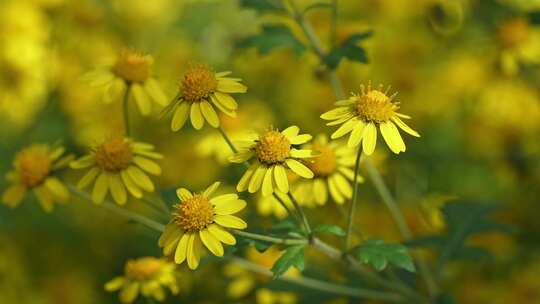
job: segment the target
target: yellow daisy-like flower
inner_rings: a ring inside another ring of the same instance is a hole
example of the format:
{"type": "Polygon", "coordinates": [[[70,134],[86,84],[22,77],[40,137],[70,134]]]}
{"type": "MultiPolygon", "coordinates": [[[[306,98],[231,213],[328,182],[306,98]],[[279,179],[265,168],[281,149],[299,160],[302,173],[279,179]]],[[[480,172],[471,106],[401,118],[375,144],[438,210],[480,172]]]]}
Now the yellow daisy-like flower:
{"type": "Polygon", "coordinates": [[[163,92],[159,84],[151,75],[151,66],[153,63],[153,58],[149,55],[145,55],[136,51],[127,49],[122,51],[112,66],[97,69],[88,73],[83,76],[83,80],[88,81],[90,85],[103,88],[103,100],[108,103],[122,99],[125,93],[129,94],[129,100],[136,103],[139,110],[142,115],[150,115],[152,108],[152,101],[161,106],[167,106],[167,98],[163,92]]]}
{"type": "Polygon", "coordinates": [[[299,160],[316,156],[311,150],[303,149],[297,149],[298,145],[304,144],[311,140],[312,136],[308,134],[299,134],[300,129],[296,126],[291,126],[281,132],[275,129],[270,129],[258,135],[239,142],[239,151],[228,160],[234,163],[241,163],[249,160],[255,157],[255,161],[244,174],[237,185],[237,191],[241,192],[247,190],[251,193],[255,193],[262,188],[262,194],[266,196],[271,194],[277,189],[285,193],[289,192],[289,183],[287,175],[287,168],[300,176],[306,178],[312,178],[314,175],[312,171],[299,160]]]}
{"type": "Polygon", "coordinates": [[[176,265],[170,261],[162,258],[148,257],[144,257],[136,259],[128,260],[125,266],[125,272],[124,276],[118,276],[105,284],[105,290],[111,292],[120,290],[120,301],[123,303],[133,303],[141,293],[143,297],[152,298],[158,301],[164,301],[166,297],[164,287],[168,288],[172,294],[178,294],[179,290],[178,284],[175,272],[176,265]]]}
{"type": "Polygon", "coordinates": [[[202,244],[213,254],[217,256],[223,256],[224,252],[223,244],[232,245],[236,244],[236,238],[223,228],[245,229],[248,225],[241,219],[233,215],[246,207],[246,202],[239,199],[237,194],[227,194],[211,197],[221,183],[216,182],[201,193],[195,194],[184,188],[177,189],[177,195],[181,203],[174,206],[173,218],[167,225],[158,242],[159,246],[163,248],[163,255],[168,256],[174,253],[174,260],[178,265],[187,260],[188,268],[197,269],[202,251],[202,244]]]}
{"type": "Polygon", "coordinates": [[[193,127],[198,130],[202,128],[206,120],[212,127],[219,128],[220,122],[217,113],[215,109],[216,108],[228,116],[235,117],[238,105],[234,98],[229,94],[234,93],[246,93],[247,87],[240,83],[241,78],[224,77],[232,73],[230,72],[222,72],[216,73],[209,69],[206,65],[197,64],[193,64],[189,66],[180,85],[180,91],[177,96],[171,103],[167,111],[172,114],[171,130],[176,131],[181,129],[189,117],[193,127]]]}
{"type": "Polygon", "coordinates": [[[155,188],[153,182],[147,174],[156,175],[161,175],[161,168],[153,159],[160,159],[164,156],[154,151],[154,146],[150,144],[139,142],[134,142],[126,138],[114,137],[105,141],[101,144],[91,150],[89,154],[71,162],[70,166],[74,169],[91,168],[80,180],[77,186],[80,190],[86,187],[95,181],[92,193],[92,200],[96,203],[102,203],[109,190],[115,202],[123,206],[127,201],[127,192],[137,198],[143,197],[143,190],[149,192],[153,192],[155,188]]]}
{"type": "Polygon", "coordinates": [[[53,202],[66,203],[70,197],[69,189],[58,178],[54,176],[57,170],[67,167],[72,158],[70,155],[62,157],[65,151],[64,147],[59,147],[52,149],[47,145],[39,144],[34,144],[20,151],[16,156],[13,164],[14,168],[12,171],[8,172],[6,178],[11,184],[3,193],[2,200],[8,207],[15,208],[20,204],[28,192],[32,191],[35,196],[42,207],[46,212],[53,211],[53,202]]]}
{"type": "Polygon", "coordinates": [[[361,84],[361,94],[353,94],[350,98],[336,102],[336,108],[321,115],[322,119],[332,121],[326,124],[329,126],[341,125],[331,136],[332,139],[339,138],[349,133],[348,147],[356,147],[362,142],[363,152],[367,155],[371,155],[375,148],[377,140],[377,128],[379,128],[384,139],[391,151],[397,154],[406,150],[405,144],[400,134],[396,125],[404,131],[409,134],[416,137],[421,137],[418,133],[405,124],[401,119],[410,119],[410,116],[395,112],[400,108],[397,103],[392,102],[397,93],[387,96],[390,86],[383,92],[383,86],[379,85],[377,89],[372,90],[371,83],[368,83],[367,88],[361,84]]]}
{"type": "MultiPolygon", "coordinates": [[[[354,150],[337,142],[329,142],[327,136],[321,134],[315,138],[312,144],[305,145],[305,148],[313,151],[319,153],[319,156],[309,159],[304,162],[311,170],[314,174],[314,178],[310,180],[303,180],[299,182],[294,192],[296,198],[301,202],[314,202],[320,205],[324,205],[328,199],[329,194],[336,203],[341,204],[352,197],[352,182],[354,178],[354,169],[356,154],[354,150]]],[[[359,176],[358,181],[363,181],[362,177],[359,176]]]]}

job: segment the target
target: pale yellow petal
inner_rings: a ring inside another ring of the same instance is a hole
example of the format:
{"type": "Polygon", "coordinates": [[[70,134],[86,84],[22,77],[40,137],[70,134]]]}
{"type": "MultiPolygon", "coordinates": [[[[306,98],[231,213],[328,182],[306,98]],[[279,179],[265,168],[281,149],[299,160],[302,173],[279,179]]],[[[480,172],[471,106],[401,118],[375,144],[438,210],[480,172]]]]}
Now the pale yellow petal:
{"type": "Polygon", "coordinates": [[[239,181],[236,188],[238,192],[241,192],[247,190],[252,176],[255,171],[259,165],[256,161],[254,164],[252,164],[250,168],[249,167],[239,181]]]}
{"type": "Polygon", "coordinates": [[[204,101],[200,103],[200,107],[202,114],[206,120],[211,126],[215,128],[219,127],[220,123],[219,119],[217,115],[217,114],[213,108],[207,101],[204,101]]]}
{"type": "Polygon", "coordinates": [[[204,190],[203,195],[204,197],[209,198],[219,187],[221,183],[219,182],[214,182],[213,184],[208,187],[208,188],[204,190]]]}
{"type": "Polygon", "coordinates": [[[320,205],[324,204],[327,200],[328,195],[327,188],[323,179],[318,178],[313,181],[313,190],[315,198],[315,201],[320,205]]]}
{"type": "Polygon", "coordinates": [[[262,192],[263,196],[266,196],[272,194],[274,190],[273,183],[273,167],[269,167],[266,171],[264,175],[262,186],[262,192]]]}
{"type": "Polygon", "coordinates": [[[19,205],[22,201],[27,191],[26,187],[20,184],[16,184],[8,187],[3,193],[2,197],[2,201],[8,206],[12,208],[13,208],[19,205]]]}
{"type": "Polygon", "coordinates": [[[246,207],[246,202],[243,200],[231,200],[233,201],[229,201],[214,206],[214,210],[215,214],[222,215],[226,215],[233,214],[238,212],[246,207]]]}
{"type": "Polygon", "coordinates": [[[223,246],[220,241],[211,234],[208,229],[204,229],[200,231],[199,230],[199,235],[202,242],[209,251],[216,256],[223,256],[224,252],[223,246]]]}
{"type": "Polygon", "coordinates": [[[371,155],[375,149],[377,138],[377,129],[374,123],[368,123],[365,127],[363,134],[363,152],[367,155],[371,155]]]}
{"type": "Polygon", "coordinates": [[[282,131],[281,134],[288,138],[289,139],[294,137],[297,136],[300,130],[298,126],[292,125],[294,126],[291,126],[282,131]]]}
{"type": "Polygon", "coordinates": [[[77,186],[78,189],[82,189],[86,187],[92,183],[100,172],[100,169],[97,167],[93,167],[80,179],[77,185],[77,186]]]}
{"type": "Polygon", "coordinates": [[[143,195],[142,191],[132,179],[129,175],[126,170],[121,170],[120,175],[124,184],[127,189],[131,194],[132,195],[137,198],[141,198],[143,195]]]}
{"type": "Polygon", "coordinates": [[[227,80],[218,80],[218,83],[217,90],[221,92],[228,93],[244,93],[247,91],[247,87],[239,82],[227,80]]]}
{"type": "Polygon", "coordinates": [[[324,113],[319,117],[323,119],[324,120],[333,120],[341,118],[344,116],[348,115],[351,113],[351,109],[349,107],[345,106],[343,107],[338,107],[324,113]]]}
{"type": "Polygon", "coordinates": [[[250,193],[254,193],[258,191],[260,189],[267,169],[266,166],[261,164],[262,165],[258,166],[250,180],[248,190],[250,193]]]}
{"type": "Polygon", "coordinates": [[[235,109],[230,109],[228,108],[219,101],[215,95],[210,95],[210,98],[212,102],[220,111],[224,113],[228,116],[233,118],[237,116],[236,115],[235,109]]]}
{"type": "Polygon", "coordinates": [[[292,159],[286,159],[286,163],[289,168],[294,172],[300,176],[306,178],[313,178],[314,174],[313,173],[308,167],[296,160],[292,159]]]}
{"type": "Polygon", "coordinates": [[[144,84],[144,88],[148,95],[153,100],[158,104],[162,106],[166,106],[168,102],[168,100],[164,93],[159,84],[155,79],[151,78],[148,78],[144,84]]]}
{"type": "Polygon", "coordinates": [[[189,112],[190,108],[189,103],[185,102],[181,102],[176,108],[171,122],[171,130],[173,131],[177,131],[181,129],[183,127],[189,116],[189,112]]]}
{"type": "Polygon", "coordinates": [[[121,178],[120,175],[115,173],[116,174],[109,174],[109,181],[110,191],[113,198],[119,205],[124,205],[127,201],[127,193],[121,178]]]}
{"type": "Polygon", "coordinates": [[[89,167],[95,164],[95,155],[91,154],[82,157],[78,159],[73,161],[70,163],[70,167],[73,169],[80,169],[89,167]]]}
{"type": "Polygon", "coordinates": [[[397,125],[400,128],[407,133],[411,135],[416,137],[420,137],[420,134],[411,128],[402,121],[399,117],[395,116],[391,118],[397,125]]]}
{"type": "Polygon", "coordinates": [[[102,203],[105,198],[107,194],[109,185],[108,181],[108,177],[106,172],[101,172],[97,178],[92,192],[92,198],[93,202],[98,204],[102,203]]]}
{"type": "Polygon", "coordinates": [[[189,199],[193,197],[193,195],[188,189],[182,188],[180,188],[176,190],[177,197],[182,201],[182,202],[189,199]]]}
{"type": "Polygon", "coordinates": [[[48,188],[48,189],[54,196],[58,201],[62,202],[66,202],[69,200],[70,196],[69,190],[67,188],[58,178],[54,177],[48,177],[44,182],[44,186],[48,188]]]}
{"type": "Polygon", "coordinates": [[[48,190],[48,189],[42,186],[37,187],[33,188],[33,191],[37,199],[41,206],[46,212],[50,212],[53,210],[53,206],[54,200],[52,195],[48,190]]]}
{"type": "Polygon", "coordinates": [[[122,287],[125,282],[125,281],[124,277],[115,277],[110,281],[105,284],[104,288],[105,290],[110,292],[118,290],[122,287]]]}
{"type": "Polygon", "coordinates": [[[347,146],[351,148],[358,146],[363,138],[363,137],[365,126],[364,122],[358,121],[349,137],[348,141],[347,146]]]}
{"type": "Polygon", "coordinates": [[[405,144],[402,139],[397,128],[393,123],[389,121],[390,122],[380,123],[380,129],[381,133],[385,141],[389,147],[391,151],[397,154],[406,150],[405,144]]]}
{"type": "Polygon", "coordinates": [[[185,233],[181,238],[176,249],[174,258],[175,262],[175,263],[180,264],[185,260],[188,254],[188,244],[193,242],[194,234],[192,233],[185,233]]]}
{"type": "Polygon", "coordinates": [[[242,229],[248,228],[247,227],[247,223],[241,219],[235,216],[231,215],[215,215],[214,218],[215,223],[227,228],[242,229]]]}
{"type": "Polygon", "coordinates": [[[335,131],[331,134],[331,138],[334,139],[340,138],[348,133],[349,133],[355,128],[358,123],[358,120],[354,119],[350,119],[344,123],[335,131]]]}
{"type": "Polygon", "coordinates": [[[215,92],[214,95],[219,101],[222,105],[228,109],[233,110],[237,109],[238,105],[234,99],[233,97],[232,97],[228,94],[219,92],[215,92]]]}
{"type": "Polygon", "coordinates": [[[122,303],[129,303],[134,302],[134,301],[137,297],[139,292],[140,284],[136,282],[132,282],[125,285],[124,285],[120,293],[120,299],[122,303]]]}
{"type": "Polygon", "coordinates": [[[141,114],[145,116],[150,114],[151,110],[151,103],[147,94],[141,85],[137,83],[135,83],[130,86],[131,95],[137,105],[139,110],[141,114]]]}
{"type": "Polygon", "coordinates": [[[136,185],[137,185],[146,191],[151,192],[153,192],[155,188],[154,185],[151,180],[142,170],[137,167],[133,166],[131,166],[126,169],[129,175],[136,185]]]}
{"type": "Polygon", "coordinates": [[[211,199],[210,200],[211,203],[216,206],[230,202],[238,199],[238,195],[233,193],[229,193],[231,194],[225,194],[217,196],[211,199]]]}
{"type": "Polygon", "coordinates": [[[159,165],[153,161],[139,156],[135,156],[134,158],[133,156],[133,162],[143,170],[151,174],[156,175],[160,175],[162,171],[159,165]]]}
{"type": "Polygon", "coordinates": [[[230,245],[234,245],[236,244],[236,240],[232,234],[227,231],[216,224],[212,224],[208,226],[209,233],[210,232],[216,238],[223,243],[230,245]]]}
{"type": "Polygon", "coordinates": [[[195,129],[200,130],[204,125],[204,121],[200,108],[200,103],[195,102],[191,104],[190,113],[190,118],[192,125],[195,129]]]}
{"type": "Polygon", "coordinates": [[[285,168],[281,165],[277,164],[279,165],[274,166],[274,177],[276,184],[278,188],[281,192],[285,193],[289,192],[289,184],[287,174],[285,168]]]}
{"type": "Polygon", "coordinates": [[[188,267],[193,270],[197,268],[199,264],[199,259],[200,259],[198,246],[200,246],[199,243],[200,242],[198,234],[192,233],[187,245],[187,259],[188,267]]]}

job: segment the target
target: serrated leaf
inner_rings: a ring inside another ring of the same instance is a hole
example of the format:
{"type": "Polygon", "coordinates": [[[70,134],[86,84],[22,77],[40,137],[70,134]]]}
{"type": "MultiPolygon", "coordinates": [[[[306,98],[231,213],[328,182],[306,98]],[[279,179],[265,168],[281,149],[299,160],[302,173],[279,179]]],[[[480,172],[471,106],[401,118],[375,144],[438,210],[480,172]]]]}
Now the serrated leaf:
{"type": "Polygon", "coordinates": [[[248,37],[237,43],[237,47],[243,48],[256,47],[261,54],[266,54],[275,49],[286,48],[293,50],[296,55],[300,55],[305,50],[305,46],[297,40],[288,27],[281,25],[264,25],[260,34],[248,37]]]}
{"type": "Polygon", "coordinates": [[[318,226],[313,229],[314,232],[321,232],[330,233],[339,236],[345,236],[346,234],[345,229],[344,231],[341,227],[334,225],[328,225],[324,224],[318,226]]]}
{"type": "Polygon", "coordinates": [[[343,42],[338,46],[333,49],[326,57],[324,61],[329,68],[333,69],[337,68],[337,67],[343,58],[364,63],[367,63],[368,61],[367,55],[365,51],[362,47],[358,45],[359,42],[372,36],[372,31],[354,34],[349,37],[343,42]]]}
{"type": "Polygon", "coordinates": [[[297,245],[288,247],[278,260],[274,264],[271,269],[274,279],[279,277],[285,273],[290,267],[295,267],[302,272],[304,269],[304,245],[297,245]]]}
{"type": "Polygon", "coordinates": [[[240,5],[246,8],[249,8],[254,9],[260,12],[285,11],[285,8],[282,0],[241,0],[240,5]]]}
{"type": "Polygon", "coordinates": [[[384,270],[387,266],[389,264],[405,269],[411,272],[415,272],[415,267],[413,262],[407,251],[406,247],[400,244],[388,244],[381,240],[369,240],[354,248],[353,251],[358,260],[373,267],[378,271],[384,270]]]}

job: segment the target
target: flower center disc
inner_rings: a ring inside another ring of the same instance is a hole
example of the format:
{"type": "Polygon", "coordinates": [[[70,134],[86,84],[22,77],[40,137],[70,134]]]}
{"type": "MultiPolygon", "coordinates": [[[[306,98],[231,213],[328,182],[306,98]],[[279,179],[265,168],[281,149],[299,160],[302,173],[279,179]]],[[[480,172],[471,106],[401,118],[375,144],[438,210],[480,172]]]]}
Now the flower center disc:
{"type": "Polygon", "coordinates": [[[128,82],[135,82],[140,83],[145,82],[148,78],[150,74],[150,66],[152,62],[151,57],[138,53],[131,51],[124,51],[120,56],[113,67],[113,72],[119,77],[123,79],[128,82]]]}
{"type": "Polygon", "coordinates": [[[95,155],[96,161],[99,166],[103,169],[109,171],[119,171],[125,169],[130,165],[133,155],[132,148],[129,142],[121,138],[111,139],[112,140],[107,141],[96,148],[95,155]]]}
{"type": "Polygon", "coordinates": [[[42,183],[47,176],[49,175],[51,167],[51,161],[46,150],[47,149],[34,149],[30,148],[22,151],[18,156],[16,161],[17,165],[17,171],[21,181],[25,186],[29,187],[33,187],[38,185],[42,183]]]}
{"type": "Polygon", "coordinates": [[[149,279],[155,274],[161,270],[163,263],[161,260],[155,258],[149,257],[145,257],[135,260],[130,260],[127,262],[125,272],[128,277],[140,280],[149,279]]]}
{"type": "Polygon", "coordinates": [[[181,84],[182,90],[182,99],[183,99],[189,102],[199,102],[203,100],[208,98],[217,88],[218,81],[217,80],[214,72],[209,69],[206,65],[202,65],[190,65],[187,72],[184,77],[181,84]]]}
{"type": "Polygon", "coordinates": [[[199,231],[205,228],[210,224],[213,223],[214,209],[212,205],[208,199],[199,194],[198,194],[184,201],[176,206],[175,215],[175,222],[187,232],[192,232],[199,231]]]}
{"type": "Polygon", "coordinates": [[[273,130],[267,132],[259,137],[259,141],[258,142],[254,149],[257,155],[260,162],[270,165],[283,162],[289,155],[291,145],[288,139],[284,135],[277,131],[273,130]]]}
{"type": "Polygon", "coordinates": [[[325,177],[335,172],[337,166],[337,162],[336,155],[333,149],[329,145],[313,144],[312,150],[320,153],[319,156],[307,161],[306,164],[314,173],[316,176],[325,177]]]}
{"type": "Polygon", "coordinates": [[[388,121],[394,114],[394,112],[397,108],[397,106],[391,102],[390,98],[385,94],[378,90],[372,90],[365,94],[357,96],[356,107],[358,115],[364,120],[378,123],[388,121]]]}

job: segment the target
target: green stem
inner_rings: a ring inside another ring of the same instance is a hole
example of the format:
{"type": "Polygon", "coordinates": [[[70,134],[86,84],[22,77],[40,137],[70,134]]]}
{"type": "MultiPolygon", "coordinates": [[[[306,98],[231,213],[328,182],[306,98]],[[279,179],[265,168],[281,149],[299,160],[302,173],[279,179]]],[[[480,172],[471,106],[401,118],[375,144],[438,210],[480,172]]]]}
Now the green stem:
{"type": "Polygon", "coordinates": [[[288,195],[292,202],[303,223],[303,225],[305,229],[308,236],[311,236],[312,232],[309,222],[302,208],[297,201],[291,192],[289,192],[288,195]]]}
{"type": "MultiPolygon", "coordinates": [[[[144,225],[154,230],[159,232],[163,232],[165,226],[162,224],[139,214],[123,208],[119,207],[115,204],[111,202],[106,200],[102,204],[98,205],[109,210],[123,217],[134,221],[144,225]]],[[[93,203],[91,197],[86,193],[79,190],[73,186],[69,185],[68,184],[68,188],[72,193],[80,198],[93,203]]]]}
{"type": "Polygon", "coordinates": [[[305,245],[309,242],[305,239],[298,239],[284,238],[274,237],[253,233],[239,230],[231,229],[229,231],[239,236],[250,239],[263,241],[276,244],[293,245],[305,245]]]}
{"type": "Polygon", "coordinates": [[[129,93],[131,88],[131,84],[127,82],[127,86],[123,97],[123,114],[125,133],[126,137],[129,137],[131,134],[130,130],[129,113],[129,93]]]}
{"type": "Polygon", "coordinates": [[[362,151],[361,147],[358,147],[357,156],[356,156],[354,172],[353,185],[353,190],[352,199],[350,204],[350,208],[348,216],[348,221],[345,242],[345,251],[349,251],[351,244],[352,233],[354,222],[355,214],[357,202],[358,190],[358,181],[360,162],[362,151]]]}
{"type": "MultiPolygon", "coordinates": [[[[294,276],[284,275],[276,279],[283,281],[293,283],[304,287],[329,293],[338,295],[365,299],[386,301],[393,302],[400,302],[404,299],[397,294],[361,288],[356,288],[348,286],[336,284],[302,276],[294,276]]],[[[273,273],[267,269],[261,266],[244,259],[237,257],[231,257],[230,259],[240,266],[253,272],[267,276],[272,277],[273,273]]]]}

